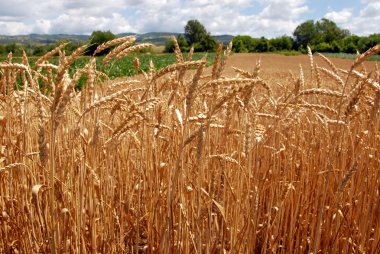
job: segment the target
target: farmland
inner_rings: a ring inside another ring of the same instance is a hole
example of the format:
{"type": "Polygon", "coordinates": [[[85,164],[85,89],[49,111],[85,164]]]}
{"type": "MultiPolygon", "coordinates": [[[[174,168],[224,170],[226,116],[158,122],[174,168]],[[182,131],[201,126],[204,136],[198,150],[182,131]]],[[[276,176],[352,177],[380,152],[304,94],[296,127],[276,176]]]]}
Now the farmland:
{"type": "MultiPolygon", "coordinates": [[[[177,44],[169,66],[161,68],[152,55],[137,62],[134,55],[118,70],[125,78],[101,68],[97,62],[104,59],[88,58],[83,65],[75,65],[86,47],[79,48],[70,55],[63,55],[64,45],[30,65],[26,55],[16,64],[11,57],[0,64],[1,85],[0,152],[0,253],[291,253],[376,253],[380,246],[380,160],[379,104],[380,100],[380,72],[375,62],[366,62],[367,57],[380,51],[378,46],[359,56],[355,61],[344,59],[327,59],[323,55],[295,56],[290,57],[268,54],[231,54],[231,45],[224,51],[220,47],[210,60],[196,55],[182,55],[177,44]],[[84,85],[81,89],[73,89],[81,78],[84,85]],[[59,54],[58,61],[51,56],[59,54]],[[129,76],[134,71],[141,74],[129,76]],[[154,65],[148,65],[151,57],[154,65]]],[[[133,37],[126,37],[123,44],[133,37]]]]}

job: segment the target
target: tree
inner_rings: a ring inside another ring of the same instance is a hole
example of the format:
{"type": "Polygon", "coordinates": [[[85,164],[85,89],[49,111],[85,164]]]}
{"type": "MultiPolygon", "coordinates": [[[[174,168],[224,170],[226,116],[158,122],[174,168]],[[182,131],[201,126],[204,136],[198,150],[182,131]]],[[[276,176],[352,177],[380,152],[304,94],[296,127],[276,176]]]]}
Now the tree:
{"type": "Polygon", "coordinates": [[[5,49],[4,45],[0,44],[0,55],[3,55],[5,53],[5,49]]]}
{"type": "MultiPolygon", "coordinates": [[[[108,41],[115,39],[116,37],[112,32],[108,31],[104,32],[105,31],[95,31],[93,32],[92,32],[89,43],[90,45],[87,50],[86,53],[88,55],[92,55],[95,51],[98,46],[108,41]]],[[[110,50],[109,48],[99,53],[99,55],[103,55],[108,53],[110,50]]]]}
{"type": "Polygon", "coordinates": [[[288,50],[292,50],[293,46],[293,39],[290,37],[285,35],[283,36],[274,38],[269,40],[270,47],[270,51],[277,51],[288,50]]]}
{"type": "Polygon", "coordinates": [[[244,53],[248,52],[248,50],[244,42],[244,41],[239,38],[237,38],[238,36],[234,38],[233,39],[233,51],[239,53],[244,53]]]}
{"type": "Polygon", "coordinates": [[[20,49],[19,45],[15,44],[16,43],[13,43],[5,45],[5,53],[8,54],[10,52],[14,53],[12,54],[16,54],[20,53],[20,49]]]}
{"type": "Polygon", "coordinates": [[[355,54],[357,49],[358,49],[358,42],[360,39],[360,37],[355,35],[350,35],[342,40],[342,51],[346,53],[348,53],[355,54]]]}
{"type": "Polygon", "coordinates": [[[45,47],[41,45],[39,45],[35,47],[33,51],[33,55],[37,56],[41,56],[45,54],[46,52],[45,47]]]}
{"type": "Polygon", "coordinates": [[[267,52],[269,49],[269,43],[268,39],[264,38],[266,37],[261,37],[257,46],[256,49],[257,52],[267,52]]]}
{"type": "Polygon", "coordinates": [[[322,48],[327,49],[326,44],[330,44],[334,41],[339,41],[349,36],[349,31],[344,29],[339,28],[333,21],[323,18],[315,23],[311,20],[306,21],[299,25],[295,30],[293,34],[295,38],[296,45],[298,49],[302,48],[305,49],[307,45],[313,46],[318,45],[322,43],[327,43],[322,45],[322,48]]]}
{"type": "Polygon", "coordinates": [[[332,52],[332,47],[329,43],[323,42],[319,43],[317,46],[316,44],[315,51],[320,52],[332,52]]]}
{"type": "Polygon", "coordinates": [[[200,42],[194,44],[194,51],[199,52],[211,51],[215,51],[217,45],[217,41],[209,34],[206,34],[201,40],[200,42]]]}
{"type": "Polygon", "coordinates": [[[190,46],[198,42],[201,42],[207,34],[207,32],[204,26],[197,20],[192,20],[188,21],[185,27],[185,37],[188,44],[190,46]]]}
{"type": "Polygon", "coordinates": [[[308,20],[297,26],[293,34],[295,38],[295,42],[298,48],[302,45],[305,49],[308,44],[314,44],[314,43],[317,38],[317,32],[313,20],[308,20]]]}
{"type": "Polygon", "coordinates": [[[341,43],[341,41],[335,41],[335,40],[331,42],[331,52],[336,53],[342,52],[343,51],[343,47],[341,43]]]}
{"type": "MultiPolygon", "coordinates": [[[[179,34],[176,39],[177,39],[178,44],[182,52],[183,51],[188,51],[188,48],[186,40],[183,35],[179,34]]],[[[171,38],[166,40],[164,52],[167,53],[173,53],[174,51],[174,42],[171,38]]]]}
{"type": "Polygon", "coordinates": [[[341,40],[343,39],[349,35],[349,31],[344,29],[339,28],[333,21],[324,18],[316,22],[315,27],[318,36],[318,40],[322,42],[325,42],[330,43],[334,41],[341,40]]]}
{"type": "Polygon", "coordinates": [[[358,42],[358,47],[359,51],[363,53],[364,52],[368,50],[368,49],[377,45],[378,44],[380,44],[380,34],[372,34],[367,37],[361,37],[358,42]]]}
{"type": "Polygon", "coordinates": [[[259,41],[247,35],[237,35],[239,36],[235,36],[232,41],[233,47],[234,52],[254,52],[256,51],[256,47],[259,41]]]}

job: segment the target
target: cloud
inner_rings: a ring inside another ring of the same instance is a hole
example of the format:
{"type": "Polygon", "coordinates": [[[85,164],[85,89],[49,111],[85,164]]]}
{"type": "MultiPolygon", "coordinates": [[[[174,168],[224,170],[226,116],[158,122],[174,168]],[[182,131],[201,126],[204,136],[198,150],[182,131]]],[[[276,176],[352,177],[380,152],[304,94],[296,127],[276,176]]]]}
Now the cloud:
{"type": "Polygon", "coordinates": [[[12,35],[27,34],[32,32],[32,29],[28,26],[21,22],[7,21],[8,22],[0,21],[0,31],[5,31],[9,32],[6,34],[12,35]]]}
{"type": "Polygon", "coordinates": [[[339,24],[344,24],[349,22],[351,17],[352,17],[352,9],[344,9],[340,11],[334,11],[328,12],[325,16],[325,18],[329,19],[339,24]]]}
{"type": "MultiPolygon", "coordinates": [[[[191,19],[197,19],[213,34],[246,34],[257,37],[263,36],[272,37],[288,34],[292,34],[296,26],[305,20],[307,15],[314,13],[307,4],[312,0],[162,0],[115,0],[111,1],[95,0],[14,0],[10,1],[0,1],[0,34],[52,33],[90,34],[93,30],[109,30],[115,33],[130,32],[149,32],[153,31],[182,32],[187,21],[191,19]]],[[[376,24],[379,24],[380,0],[361,0],[362,8],[355,17],[353,10],[346,8],[339,10],[330,10],[325,16],[355,33],[367,33],[378,31],[376,24]]]]}
{"type": "Polygon", "coordinates": [[[0,26],[2,34],[37,33],[63,33],[88,34],[95,30],[110,30],[115,33],[126,32],[142,32],[159,31],[182,32],[187,21],[191,19],[198,19],[212,34],[249,34],[255,36],[265,36],[270,37],[291,32],[297,24],[299,16],[308,9],[304,0],[191,0],[115,0],[111,1],[97,0],[13,0],[13,1],[0,1],[0,26]]]}
{"type": "Polygon", "coordinates": [[[89,34],[95,30],[111,30],[115,33],[120,33],[128,31],[135,32],[133,28],[128,23],[123,16],[117,13],[113,13],[112,15],[107,14],[107,16],[98,17],[94,16],[86,15],[80,15],[74,16],[66,14],[61,15],[57,18],[51,21],[45,20],[44,22],[49,24],[49,33],[55,34],[64,32],[70,34],[89,34]]]}
{"type": "Polygon", "coordinates": [[[340,26],[344,28],[349,30],[351,33],[365,36],[371,34],[380,32],[379,30],[380,18],[380,0],[363,0],[364,6],[362,7],[357,15],[353,15],[353,10],[349,9],[343,9],[340,11],[331,11],[324,16],[336,22],[340,26]]]}

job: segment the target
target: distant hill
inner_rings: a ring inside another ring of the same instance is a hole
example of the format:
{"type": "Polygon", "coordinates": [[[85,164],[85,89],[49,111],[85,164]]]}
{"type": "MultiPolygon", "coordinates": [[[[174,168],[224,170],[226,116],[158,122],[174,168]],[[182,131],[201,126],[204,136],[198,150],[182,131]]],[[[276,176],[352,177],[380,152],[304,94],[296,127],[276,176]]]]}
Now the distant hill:
{"type": "Polygon", "coordinates": [[[88,35],[79,35],[59,34],[32,34],[28,35],[20,35],[12,36],[0,35],[0,44],[18,43],[23,44],[50,44],[55,43],[59,41],[65,40],[69,40],[75,42],[86,41],[90,38],[89,37],[88,35]]]}
{"type": "MultiPolygon", "coordinates": [[[[28,44],[32,45],[37,44],[43,45],[52,44],[64,40],[69,40],[75,42],[81,42],[88,41],[90,36],[86,35],[57,34],[32,34],[28,35],[22,35],[12,36],[0,35],[0,44],[18,43],[26,45],[28,44]]],[[[117,36],[137,35],[137,42],[152,43],[156,45],[164,45],[166,41],[172,36],[177,36],[181,33],[159,32],[152,32],[148,33],[140,34],[131,33],[127,33],[117,34],[117,36]]],[[[218,36],[213,36],[215,39],[226,44],[232,40],[234,36],[228,35],[216,35],[218,36]]]]}

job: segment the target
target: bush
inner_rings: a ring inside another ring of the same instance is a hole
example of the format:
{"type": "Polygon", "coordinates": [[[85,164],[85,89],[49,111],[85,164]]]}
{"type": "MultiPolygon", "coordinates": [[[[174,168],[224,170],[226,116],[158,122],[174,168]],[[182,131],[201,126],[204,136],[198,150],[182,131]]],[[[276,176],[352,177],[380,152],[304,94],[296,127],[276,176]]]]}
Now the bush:
{"type": "Polygon", "coordinates": [[[354,54],[356,53],[357,47],[353,42],[352,42],[348,43],[348,44],[344,46],[343,51],[343,52],[347,53],[354,54]]]}
{"type": "Polygon", "coordinates": [[[46,52],[45,47],[41,45],[37,46],[36,46],[33,51],[33,55],[36,56],[41,56],[45,54],[46,52]]]}
{"type": "Polygon", "coordinates": [[[315,47],[315,51],[320,52],[330,52],[332,51],[332,47],[329,43],[323,42],[319,44],[315,47]]]}
{"type": "Polygon", "coordinates": [[[341,44],[336,41],[333,41],[331,44],[331,52],[336,53],[342,52],[343,50],[343,46],[342,48],[341,44]]]}
{"type": "MultiPolygon", "coordinates": [[[[89,43],[90,45],[87,50],[85,54],[88,55],[93,55],[93,54],[98,46],[108,41],[115,39],[117,37],[112,32],[108,31],[104,32],[105,31],[94,31],[91,36],[90,39],[89,43]]],[[[110,48],[107,49],[97,54],[98,55],[103,55],[107,54],[110,50],[110,48]]]]}
{"type": "Polygon", "coordinates": [[[269,40],[270,47],[270,51],[288,51],[292,50],[293,46],[293,39],[290,37],[285,35],[280,37],[274,38],[269,40]]]}
{"type": "Polygon", "coordinates": [[[211,52],[215,51],[217,45],[217,41],[209,34],[206,34],[203,39],[198,43],[194,44],[194,51],[197,52],[202,52],[211,51],[211,52]]]}
{"type": "MultiPolygon", "coordinates": [[[[181,50],[182,51],[184,52],[189,50],[189,48],[187,44],[186,40],[182,35],[178,35],[177,37],[177,41],[179,46],[181,50]]],[[[164,53],[173,53],[174,51],[174,42],[171,38],[167,40],[166,41],[164,51],[164,53]]]]}
{"type": "Polygon", "coordinates": [[[14,43],[10,43],[12,44],[7,44],[5,47],[5,52],[7,55],[10,51],[11,52],[14,54],[20,54],[22,51],[22,49],[18,44],[14,43]]]}

